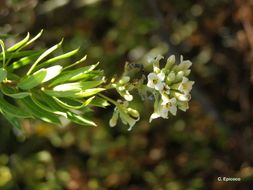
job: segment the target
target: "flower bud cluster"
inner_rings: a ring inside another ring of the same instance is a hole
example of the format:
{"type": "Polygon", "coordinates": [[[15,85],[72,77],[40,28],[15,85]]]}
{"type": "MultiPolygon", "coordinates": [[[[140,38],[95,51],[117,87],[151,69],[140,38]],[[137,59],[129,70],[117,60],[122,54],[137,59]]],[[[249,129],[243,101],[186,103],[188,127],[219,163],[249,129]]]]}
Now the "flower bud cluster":
{"type": "Polygon", "coordinates": [[[112,85],[122,97],[125,97],[123,98],[127,101],[131,101],[133,100],[133,96],[129,93],[129,84],[128,84],[130,80],[130,77],[128,76],[123,76],[117,83],[113,83],[112,85]]]}
{"type": "Polygon", "coordinates": [[[125,125],[129,125],[129,130],[128,128],[129,132],[135,124],[140,118],[139,112],[136,110],[128,107],[129,105],[130,104],[126,101],[122,102],[121,100],[118,100],[116,106],[114,110],[113,115],[109,122],[110,126],[112,127],[116,126],[119,116],[121,120],[125,125]]]}
{"type": "Polygon", "coordinates": [[[189,60],[183,60],[182,56],[179,64],[176,64],[175,58],[174,54],[168,58],[165,66],[161,70],[160,65],[160,60],[164,57],[159,56],[152,60],[153,68],[153,72],[148,74],[148,78],[147,87],[149,87],[150,91],[154,96],[155,100],[154,108],[154,112],[150,118],[150,123],[154,119],[161,117],[164,118],[168,118],[168,114],[176,115],[178,109],[185,111],[188,109],[188,103],[191,98],[190,92],[194,83],[187,78],[190,73],[190,68],[192,64],[189,60]]]}

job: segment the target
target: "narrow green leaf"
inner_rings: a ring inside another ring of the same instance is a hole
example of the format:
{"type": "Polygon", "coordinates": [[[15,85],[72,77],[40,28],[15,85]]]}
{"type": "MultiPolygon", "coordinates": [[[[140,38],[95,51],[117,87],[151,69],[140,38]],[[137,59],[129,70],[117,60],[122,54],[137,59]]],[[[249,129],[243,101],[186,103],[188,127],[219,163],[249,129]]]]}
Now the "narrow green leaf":
{"type": "Polygon", "coordinates": [[[93,96],[84,101],[83,105],[86,106],[88,106],[92,101],[95,97],[96,96],[93,96]]]}
{"type": "Polygon", "coordinates": [[[42,69],[36,72],[29,76],[27,76],[22,80],[18,83],[18,87],[22,89],[27,90],[35,87],[41,84],[50,80],[60,74],[62,67],[63,66],[57,65],[44,69],[42,69]]]}
{"type": "Polygon", "coordinates": [[[58,115],[51,113],[45,110],[40,108],[37,104],[35,104],[31,98],[32,97],[27,97],[19,100],[28,110],[34,117],[43,121],[56,124],[61,124],[60,119],[59,121],[58,115]]]}
{"type": "Polygon", "coordinates": [[[82,116],[76,114],[72,112],[67,112],[68,118],[73,122],[81,125],[90,126],[97,126],[94,122],[87,119],[82,116]]]}
{"type": "Polygon", "coordinates": [[[52,64],[61,60],[66,59],[76,54],[79,50],[80,49],[76,49],[74,50],[69,52],[61,55],[59,56],[57,56],[48,60],[44,62],[43,62],[37,66],[37,70],[41,68],[45,67],[49,65],[53,65],[52,64]]]}
{"type": "Polygon", "coordinates": [[[67,118],[67,114],[66,113],[59,110],[55,109],[51,106],[49,106],[47,102],[44,101],[46,100],[43,101],[37,97],[34,93],[31,97],[34,103],[39,107],[44,110],[48,112],[50,112],[57,115],[64,116],[66,118],[67,118]]]}
{"type": "Polygon", "coordinates": [[[61,91],[47,90],[43,88],[41,90],[45,93],[50,96],[61,97],[69,97],[74,98],[78,97],[76,95],[76,93],[80,92],[80,90],[66,91],[61,91]]]}
{"type": "Polygon", "coordinates": [[[41,52],[36,52],[38,53],[34,53],[34,54],[29,56],[23,57],[17,61],[13,62],[12,64],[8,66],[7,70],[10,71],[12,71],[16,69],[20,69],[19,68],[29,64],[35,61],[39,56],[40,54],[41,56],[41,52]]]}
{"type": "MultiPolygon", "coordinates": [[[[67,82],[72,82],[78,80],[80,80],[84,78],[88,78],[90,76],[86,74],[88,74],[96,68],[97,64],[96,65],[92,65],[80,68],[70,71],[64,71],[49,84],[49,87],[55,86],[55,85],[67,82]]],[[[98,75],[100,74],[96,72],[97,73],[94,73],[98,75]]],[[[92,75],[93,77],[94,75],[94,74],[92,75]]]]}
{"type": "Polygon", "coordinates": [[[53,97],[56,102],[61,106],[64,108],[69,109],[80,109],[84,106],[82,102],[71,98],[59,98],[53,97]]]}
{"type": "Polygon", "coordinates": [[[54,97],[52,97],[48,95],[43,92],[39,92],[41,93],[36,93],[36,97],[39,98],[41,99],[39,100],[43,100],[45,104],[46,104],[51,108],[54,110],[57,110],[61,112],[66,112],[66,109],[62,107],[57,103],[56,102],[53,98],[54,97]]]}
{"type": "Polygon", "coordinates": [[[27,75],[30,75],[33,71],[39,62],[41,61],[47,56],[60,47],[63,41],[63,39],[61,42],[55,45],[47,50],[40,56],[39,57],[31,67],[27,73],[27,75]]]}
{"type": "Polygon", "coordinates": [[[0,39],[0,45],[2,50],[1,55],[2,53],[2,57],[0,57],[0,60],[3,60],[3,65],[1,66],[5,67],[6,55],[4,42],[0,39]]]}
{"type": "Polygon", "coordinates": [[[22,89],[24,90],[28,90],[37,86],[40,85],[46,76],[47,72],[46,70],[40,70],[36,72],[32,75],[30,76],[27,76],[19,82],[17,86],[22,89]]]}
{"type": "Polygon", "coordinates": [[[2,88],[3,95],[4,94],[7,96],[9,96],[16,99],[20,99],[30,95],[30,93],[28,92],[20,92],[16,89],[14,89],[8,86],[4,85],[1,86],[2,88]]]}
{"type": "Polygon", "coordinates": [[[78,97],[88,97],[96,94],[100,92],[106,90],[103,88],[91,88],[93,89],[89,89],[76,93],[77,98],[78,97]]]}
{"type": "Polygon", "coordinates": [[[104,99],[96,96],[94,99],[93,98],[89,105],[96,106],[96,107],[100,107],[104,108],[110,105],[110,103],[104,99]]]}
{"type": "Polygon", "coordinates": [[[64,66],[64,70],[66,70],[79,64],[83,62],[87,59],[87,55],[86,55],[79,60],[72,64],[65,67],[64,66]]]}
{"type": "MultiPolygon", "coordinates": [[[[24,57],[33,55],[37,53],[42,53],[46,50],[43,49],[41,50],[29,50],[17,52],[5,52],[6,59],[10,59],[10,58],[14,59],[18,58],[22,58],[24,57]]],[[[1,54],[0,58],[0,61],[3,60],[3,54],[1,51],[0,56],[1,54]]]]}
{"type": "Polygon", "coordinates": [[[91,88],[93,89],[81,90],[81,91],[77,89],[73,90],[63,91],[58,91],[42,89],[47,95],[58,97],[64,97],[75,98],[79,98],[88,97],[96,94],[100,92],[106,90],[103,88],[91,88]]]}
{"type": "Polygon", "coordinates": [[[15,44],[6,50],[9,52],[12,52],[17,50],[21,47],[27,43],[30,37],[30,36],[29,32],[28,32],[25,38],[19,42],[15,44]]]}
{"type": "Polygon", "coordinates": [[[0,106],[3,111],[4,112],[11,115],[15,117],[22,118],[27,118],[31,117],[31,114],[20,108],[11,104],[8,102],[2,97],[0,97],[0,106]]]}
{"type": "Polygon", "coordinates": [[[0,68],[0,82],[2,82],[5,78],[6,80],[7,75],[7,71],[3,68],[0,68]]]}
{"type": "Polygon", "coordinates": [[[84,90],[96,87],[104,82],[102,81],[104,80],[98,80],[94,81],[89,81],[79,82],[69,83],[58,85],[53,88],[54,91],[67,91],[78,90],[76,89],[80,90],[84,90]]]}
{"type": "Polygon", "coordinates": [[[43,31],[43,28],[37,35],[30,40],[24,45],[23,44],[22,49],[26,47],[32,43],[36,40],[42,35],[43,31]]]}

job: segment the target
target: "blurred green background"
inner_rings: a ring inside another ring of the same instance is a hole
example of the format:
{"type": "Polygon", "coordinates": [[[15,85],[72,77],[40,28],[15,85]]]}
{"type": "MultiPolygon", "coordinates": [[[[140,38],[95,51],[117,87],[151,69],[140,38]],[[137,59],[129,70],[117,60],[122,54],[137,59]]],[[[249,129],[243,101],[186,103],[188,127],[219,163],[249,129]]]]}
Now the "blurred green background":
{"type": "Polygon", "coordinates": [[[152,102],[137,102],[135,106],[141,111],[142,119],[131,132],[127,132],[127,127],[121,124],[111,129],[108,124],[113,108],[95,110],[94,117],[100,127],[88,128],[70,124],[62,129],[37,121],[23,121],[24,134],[20,134],[11,127],[3,117],[0,118],[0,189],[7,190],[135,190],[199,190],[206,189],[229,190],[239,189],[250,190],[253,185],[253,93],[252,89],[253,77],[253,3],[249,0],[60,0],[1,0],[0,5],[0,28],[1,38],[11,35],[6,40],[6,44],[13,44],[15,39],[21,39],[28,31],[35,34],[43,28],[45,33],[37,43],[37,47],[49,47],[64,38],[63,52],[79,47],[82,53],[88,55],[88,63],[102,62],[100,65],[108,76],[116,73],[120,75],[126,61],[136,61],[151,49],[157,52],[165,52],[168,48],[168,54],[182,55],[193,62],[191,78],[195,81],[190,108],[186,113],[181,112],[175,117],[171,117],[167,120],[158,119],[149,124],[148,119],[152,111],[152,102]],[[241,177],[241,182],[220,182],[216,179],[220,177],[241,177]]]}

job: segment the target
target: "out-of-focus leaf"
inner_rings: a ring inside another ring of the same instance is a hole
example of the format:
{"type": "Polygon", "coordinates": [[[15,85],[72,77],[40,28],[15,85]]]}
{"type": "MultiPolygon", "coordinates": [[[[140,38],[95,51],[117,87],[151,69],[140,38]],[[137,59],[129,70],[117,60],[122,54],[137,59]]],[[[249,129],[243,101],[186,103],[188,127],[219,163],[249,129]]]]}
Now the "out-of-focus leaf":
{"type": "Polygon", "coordinates": [[[58,65],[57,65],[44,69],[42,69],[36,72],[29,76],[27,76],[22,80],[18,83],[18,87],[22,89],[27,90],[35,87],[41,84],[42,83],[46,82],[50,80],[60,74],[62,67],[58,65]]]}
{"type": "Polygon", "coordinates": [[[0,82],[1,82],[5,79],[7,75],[7,71],[3,68],[0,68],[0,82]]]}
{"type": "Polygon", "coordinates": [[[30,95],[30,92],[18,92],[18,90],[16,89],[14,89],[8,86],[4,85],[2,85],[2,90],[3,94],[4,94],[13,98],[18,99],[23,98],[30,95]]]}
{"type": "Polygon", "coordinates": [[[73,122],[81,125],[90,126],[98,126],[92,121],[87,119],[82,116],[76,114],[72,112],[67,112],[68,118],[73,122]]]}
{"type": "Polygon", "coordinates": [[[28,32],[25,38],[19,42],[15,44],[6,50],[9,52],[12,52],[17,50],[21,47],[27,43],[30,37],[30,36],[29,32],[28,32]]]}
{"type": "Polygon", "coordinates": [[[61,42],[55,45],[47,50],[43,53],[39,57],[31,67],[27,73],[27,75],[30,75],[33,71],[39,62],[41,61],[50,54],[54,51],[60,47],[63,41],[63,39],[61,42]]]}
{"type": "Polygon", "coordinates": [[[27,118],[31,117],[31,114],[27,112],[27,111],[20,108],[11,104],[8,102],[2,97],[0,97],[0,106],[3,112],[4,112],[15,117],[22,118],[27,118]]]}
{"type": "Polygon", "coordinates": [[[96,68],[97,64],[93,65],[92,65],[80,68],[70,71],[64,71],[49,84],[49,87],[54,86],[58,84],[64,83],[67,82],[72,82],[78,80],[80,80],[88,76],[87,75],[87,74],[96,68]]]}
{"type": "Polygon", "coordinates": [[[9,122],[12,126],[18,129],[21,129],[21,126],[20,119],[16,117],[14,117],[11,115],[4,112],[1,113],[4,115],[4,116],[9,122]]]}
{"type": "Polygon", "coordinates": [[[40,107],[35,104],[31,98],[32,97],[27,97],[19,100],[25,107],[27,107],[29,112],[36,118],[46,122],[57,124],[61,124],[61,123],[57,115],[40,108],[40,107]]]}

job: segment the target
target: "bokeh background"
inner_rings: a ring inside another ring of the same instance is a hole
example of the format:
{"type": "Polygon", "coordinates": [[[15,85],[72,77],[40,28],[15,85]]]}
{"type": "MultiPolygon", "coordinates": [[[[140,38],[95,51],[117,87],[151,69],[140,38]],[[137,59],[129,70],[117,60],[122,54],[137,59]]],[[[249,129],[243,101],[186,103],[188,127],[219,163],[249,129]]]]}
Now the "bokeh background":
{"type": "Polygon", "coordinates": [[[28,31],[35,34],[43,28],[45,33],[37,43],[37,47],[49,47],[64,38],[63,52],[81,47],[80,57],[86,53],[88,57],[87,64],[101,61],[100,67],[104,68],[107,75],[120,74],[126,61],[134,62],[151,50],[157,53],[163,53],[166,57],[174,53],[178,58],[180,54],[193,62],[191,78],[195,83],[189,110],[167,120],[157,119],[151,124],[147,122],[152,111],[152,102],[136,102],[135,106],[141,111],[142,119],[131,132],[127,132],[127,127],[119,123],[117,127],[111,129],[108,124],[113,108],[94,110],[94,119],[100,126],[96,128],[83,127],[70,124],[62,129],[37,121],[23,121],[24,133],[20,134],[11,127],[4,118],[0,116],[0,189],[7,190],[135,190],[200,190],[205,189],[232,190],[237,189],[248,190],[253,188],[253,93],[252,89],[253,77],[253,1],[249,0],[60,0],[0,0],[0,28],[1,38],[8,36],[6,43],[12,44],[15,39],[22,39],[28,31]],[[241,182],[220,182],[216,179],[220,176],[241,177],[241,182]]]}

